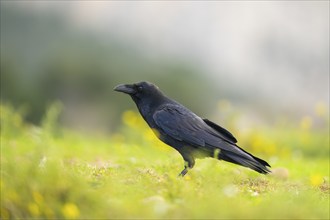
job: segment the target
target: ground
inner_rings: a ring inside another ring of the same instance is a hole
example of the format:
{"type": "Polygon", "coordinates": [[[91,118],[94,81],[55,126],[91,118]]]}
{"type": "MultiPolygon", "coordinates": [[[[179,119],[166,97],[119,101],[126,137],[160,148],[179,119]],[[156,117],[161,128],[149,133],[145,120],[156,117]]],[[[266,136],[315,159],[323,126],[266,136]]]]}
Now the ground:
{"type": "Polygon", "coordinates": [[[7,105],[1,105],[1,219],[14,218],[64,218],[68,219],[93,218],[130,218],[223,219],[329,219],[329,120],[324,114],[319,116],[321,125],[314,126],[311,117],[305,116],[298,125],[277,124],[267,128],[261,127],[244,132],[236,131],[240,146],[257,156],[263,158],[271,164],[273,173],[269,175],[261,175],[251,170],[211,158],[207,159],[197,160],[195,167],[183,178],[176,177],[183,167],[183,160],[177,152],[157,140],[136,112],[128,111],[123,114],[123,126],[118,132],[111,134],[84,134],[61,127],[56,123],[60,108],[56,104],[50,107],[41,126],[30,125],[23,121],[19,113],[7,105]]]}

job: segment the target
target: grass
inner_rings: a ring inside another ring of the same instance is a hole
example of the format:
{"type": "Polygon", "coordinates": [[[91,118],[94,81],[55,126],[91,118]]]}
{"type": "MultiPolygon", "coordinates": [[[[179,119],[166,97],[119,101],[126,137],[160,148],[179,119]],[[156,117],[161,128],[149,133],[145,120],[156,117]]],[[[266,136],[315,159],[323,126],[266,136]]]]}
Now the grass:
{"type": "Polygon", "coordinates": [[[123,126],[119,133],[108,135],[85,135],[59,127],[56,123],[60,107],[56,104],[50,107],[41,127],[37,127],[25,123],[18,112],[9,106],[1,105],[1,219],[36,218],[95,219],[151,218],[202,219],[329,219],[329,120],[324,116],[323,121],[325,125],[314,128],[310,122],[291,127],[278,125],[271,128],[257,129],[237,135],[241,137],[240,143],[246,149],[270,162],[273,169],[273,174],[265,176],[244,168],[212,159],[197,160],[196,166],[183,178],[176,177],[183,167],[182,158],[178,153],[157,140],[135,112],[130,111],[123,113],[123,126]]]}

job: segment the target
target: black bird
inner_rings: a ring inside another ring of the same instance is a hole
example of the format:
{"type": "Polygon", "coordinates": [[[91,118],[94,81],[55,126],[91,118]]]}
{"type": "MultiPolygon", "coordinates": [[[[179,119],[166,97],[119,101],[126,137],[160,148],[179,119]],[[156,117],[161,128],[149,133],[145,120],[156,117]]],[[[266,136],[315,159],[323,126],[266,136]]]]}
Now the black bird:
{"type": "Polygon", "coordinates": [[[271,172],[267,167],[271,166],[265,161],[252,155],[236,145],[237,141],[235,137],[228,131],[222,127],[207,119],[202,119],[184,106],[164,95],[155,84],[147,82],[138,82],[140,83],[118,85],[113,90],[125,93],[131,96],[136,105],[141,115],[160,140],[176,149],[182,156],[185,162],[184,168],[178,176],[183,176],[195,165],[195,158],[211,157],[247,167],[260,173],[265,174],[271,172]]]}

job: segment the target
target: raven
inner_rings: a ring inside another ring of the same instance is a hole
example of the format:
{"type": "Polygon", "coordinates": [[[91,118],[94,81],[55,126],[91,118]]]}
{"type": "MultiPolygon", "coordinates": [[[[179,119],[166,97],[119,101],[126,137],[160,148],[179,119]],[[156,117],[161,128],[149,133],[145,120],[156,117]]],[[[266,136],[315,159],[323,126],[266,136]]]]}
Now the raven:
{"type": "Polygon", "coordinates": [[[176,149],[182,156],[185,162],[184,169],[180,172],[179,176],[183,176],[195,165],[195,158],[213,157],[217,159],[226,161],[249,168],[263,174],[271,172],[267,167],[271,166],[265,161],[252,155],[236,145],[237,141],[235,137],[228,131],[224,128],[207,119],[203,119],[182,105],[164,95],[155,84],[147,82],[138,82],[140,83],[118,85],[113,90],[125,93],[131,96],[137,107],[141,115],[160,140],[176,149]]]}

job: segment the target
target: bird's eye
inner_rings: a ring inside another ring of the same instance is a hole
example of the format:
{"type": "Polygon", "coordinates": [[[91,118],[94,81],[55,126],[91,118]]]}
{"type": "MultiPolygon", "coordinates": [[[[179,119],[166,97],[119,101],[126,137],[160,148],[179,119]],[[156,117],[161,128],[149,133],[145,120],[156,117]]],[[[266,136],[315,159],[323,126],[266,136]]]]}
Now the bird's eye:
{"type": "Polygon", "coordinates": [[[143,89],[143,87],[141,86],[137,86],[137,89],[140,93],[143,89]]]}

